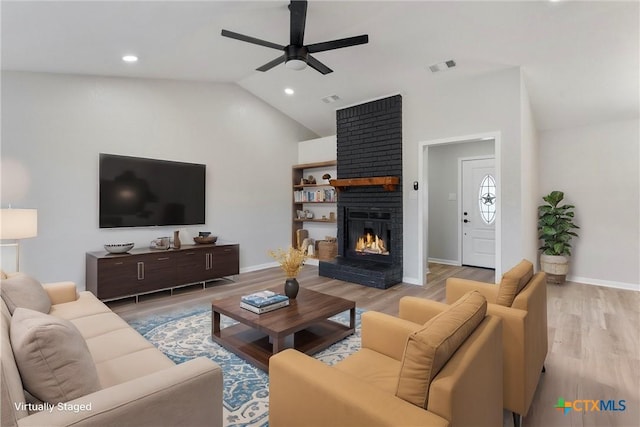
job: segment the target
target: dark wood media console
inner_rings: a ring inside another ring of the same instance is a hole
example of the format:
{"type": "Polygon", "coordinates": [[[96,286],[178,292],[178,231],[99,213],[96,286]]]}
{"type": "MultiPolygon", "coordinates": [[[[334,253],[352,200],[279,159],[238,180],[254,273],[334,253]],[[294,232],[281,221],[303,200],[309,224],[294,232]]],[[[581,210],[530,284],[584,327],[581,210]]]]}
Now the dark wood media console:
{"type": "Polygon", "coordinates": [[[139,295],[208,281],[239,274],[239,243],[219,243],[215,244],[184,245],[179,249],[164,250],[136,249],[124,254],[110,254],[103,251],[86,253],[86,288],[102,300],[111,300],[139,295]]]}

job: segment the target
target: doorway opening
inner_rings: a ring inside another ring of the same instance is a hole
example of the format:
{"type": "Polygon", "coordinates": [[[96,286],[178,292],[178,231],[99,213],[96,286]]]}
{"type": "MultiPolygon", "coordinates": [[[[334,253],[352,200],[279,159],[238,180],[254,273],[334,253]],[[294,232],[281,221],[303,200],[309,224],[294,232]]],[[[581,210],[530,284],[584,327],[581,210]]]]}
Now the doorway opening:
{"type": "Polygon", "coordinates": [[[495,269],[496,278],[501,276],[500,232],[501,228],[500,143],[500,131],[491,133],[463,136],[422,142],[419,144],[418,171],[422,189],[418,193],[418,269],[420,284],[426,283],[429,262],[459,266],[464,264],[495,269]],[[463,192],[463,165],[467,162],[471,166],[476,159],[494,161],[492,174],[480,168],[475,172],[475,183],[463,192]],[[465,247],[480,256],[482,261],[462,255],[465,247]]]}

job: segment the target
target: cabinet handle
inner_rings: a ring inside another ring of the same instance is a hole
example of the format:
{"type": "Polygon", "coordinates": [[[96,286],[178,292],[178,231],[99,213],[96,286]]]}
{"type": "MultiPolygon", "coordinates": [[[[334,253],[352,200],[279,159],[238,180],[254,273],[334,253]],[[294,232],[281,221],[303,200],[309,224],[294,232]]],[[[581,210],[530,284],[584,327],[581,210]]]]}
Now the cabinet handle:
{"type": "Polygon", "coordinates": [[[144,280],[144,262],[138,262],[137,265],[138,280],[144,280]]]}
{"type": "Polygon", "coordinates": [[[162,261],[170,259],[169,257],[161,257],[157,258],[158,261],[162,261]]]}
{"type": "Polygon", "coordinates": [[[224,249],[224,252],[230,252],[233,250],[230,248],[226,249],[224,249]]]}
{"type": "Polygon", "coordinates": [[[213,261],[212,253],[206,253],[206,270],[210,270],[212,268],[213,264],[212,259],[213,261]]]}
{"type": "Polygon", "coordinates": [[[186,252],[185,255],[193,255],[196,253],[194,252],[186,252]]]}
{"type": "Polygon", "coordinates": [[[123,262],[118,262],[114,263],[114,265],[122,265],[125,263],[123,262]]]}

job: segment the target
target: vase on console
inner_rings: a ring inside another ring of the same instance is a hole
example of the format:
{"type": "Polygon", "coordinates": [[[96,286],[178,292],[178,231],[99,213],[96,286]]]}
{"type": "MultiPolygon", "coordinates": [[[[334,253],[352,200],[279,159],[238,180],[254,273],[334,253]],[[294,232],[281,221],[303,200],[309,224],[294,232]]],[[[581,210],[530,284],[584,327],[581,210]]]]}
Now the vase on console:
{"type": "Polygon", "coordinates": [[[174,231],[173,244],[174,249],[180,249],[181,246],[181,242],[179,236],[179,231],[174,231]]]}

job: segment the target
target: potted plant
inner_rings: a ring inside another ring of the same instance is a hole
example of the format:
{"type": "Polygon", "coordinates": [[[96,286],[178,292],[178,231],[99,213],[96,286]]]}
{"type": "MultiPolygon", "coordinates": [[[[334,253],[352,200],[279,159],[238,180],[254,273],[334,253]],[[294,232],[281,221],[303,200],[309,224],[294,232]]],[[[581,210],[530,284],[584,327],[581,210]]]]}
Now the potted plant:
{"type": "Polygon", "coordinates": [[[547,203],[538,207],[538,234],[543,243],[540,248],[541,252],[540,260],[541,268],[547,275],[547,281],[551,283],[562,284],[565,280],[568,269],[569,256],[571,255],[571,239],[579,235],[572,230],[580,228],[573,223],[575,205],[559,204],[564,198],[564,193],[560,191],[553,191],[542,198],[547,203]]]}

